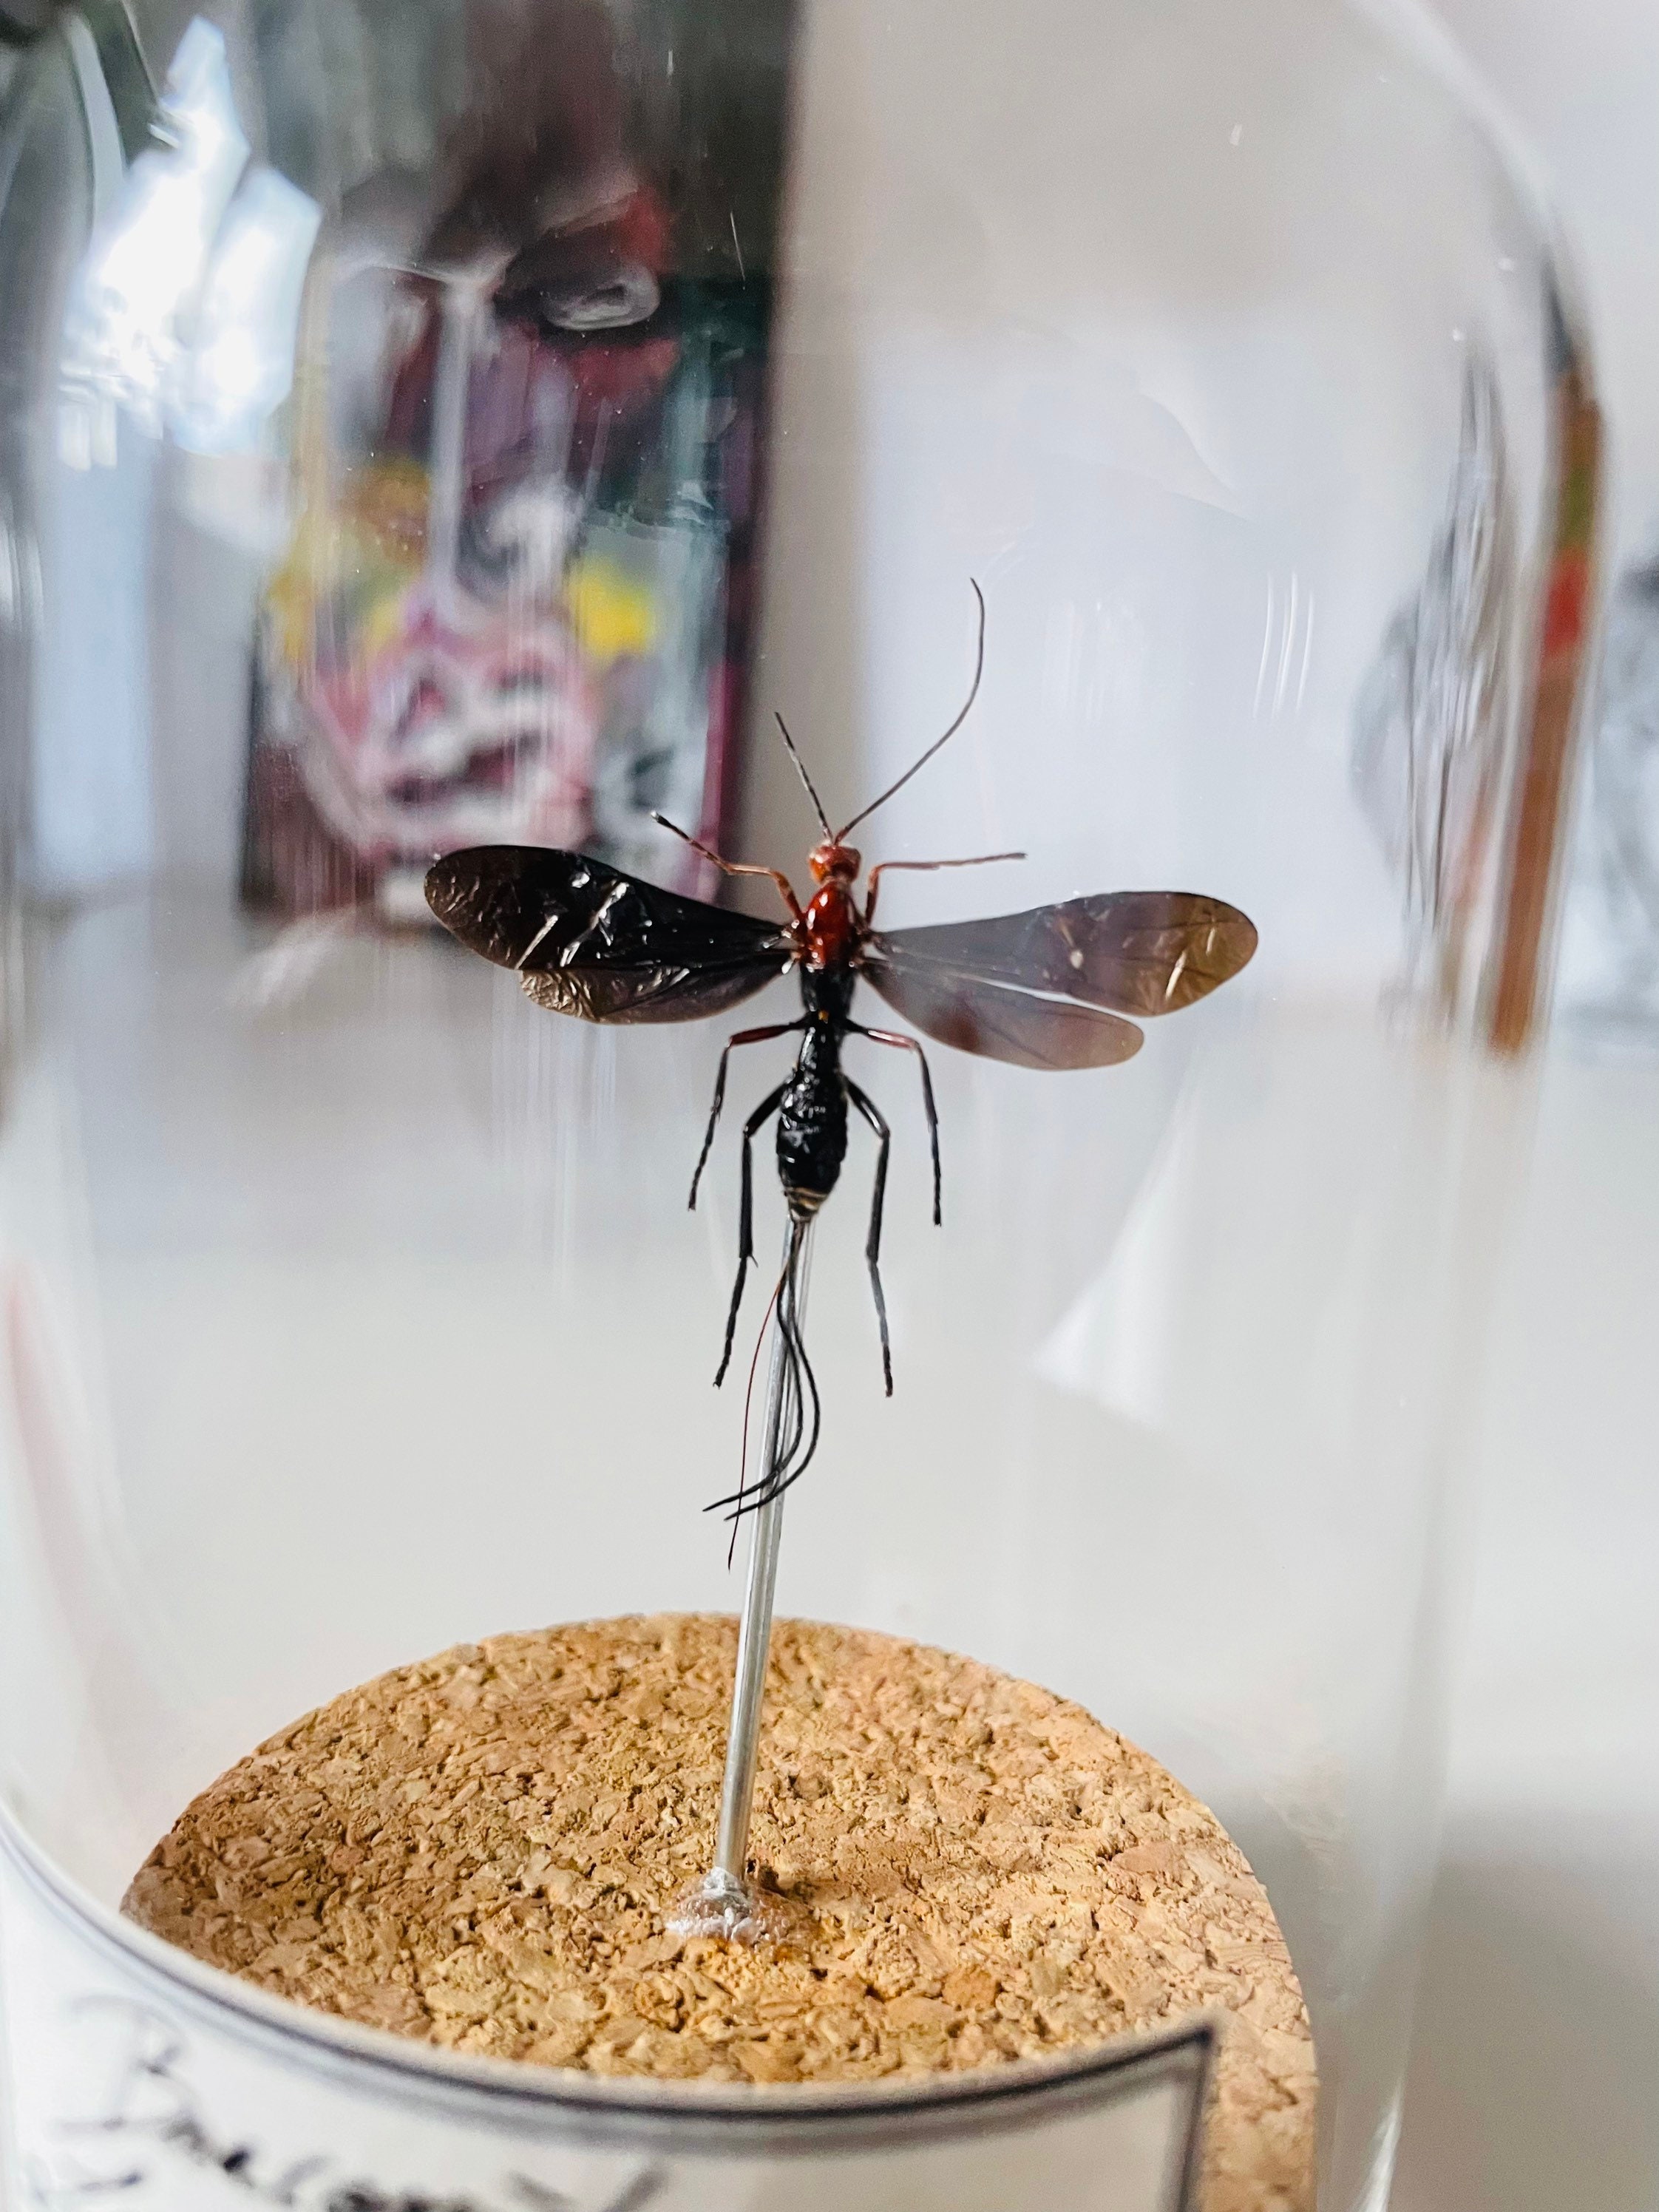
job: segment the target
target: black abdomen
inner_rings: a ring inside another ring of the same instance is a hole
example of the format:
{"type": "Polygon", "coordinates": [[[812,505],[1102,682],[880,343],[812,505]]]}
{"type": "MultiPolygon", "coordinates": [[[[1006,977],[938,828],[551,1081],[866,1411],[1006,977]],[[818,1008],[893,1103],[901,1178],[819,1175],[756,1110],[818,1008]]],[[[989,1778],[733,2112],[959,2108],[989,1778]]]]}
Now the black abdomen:
{"type": "Polygon", "coordinates": [[[844,1159],[848,1139],[847,1103],[833,1042],[821,1034],[810,1035],[781,1103],[777,1129],[779,1176],[793,1218],[811,1218],[834,1189],[844,1159]]]}

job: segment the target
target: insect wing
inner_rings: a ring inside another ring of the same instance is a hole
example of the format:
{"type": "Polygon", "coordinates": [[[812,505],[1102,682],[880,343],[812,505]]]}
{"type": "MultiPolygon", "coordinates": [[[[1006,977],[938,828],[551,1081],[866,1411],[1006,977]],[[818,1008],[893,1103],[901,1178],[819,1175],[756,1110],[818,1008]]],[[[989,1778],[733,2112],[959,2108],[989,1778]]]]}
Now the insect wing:
{"type": "Polygon", "coordinates": [[[1144,1041],[1137,1026],[1104,1011],[1063,999],[1045,997],[951,969],[938,962],[914,961],[899,947],[908,933],[900,933],[897,939],[873,939],[862,972],[884,999],[926,1035],[961,1050],[1037,1069],[1073,1070],[1117,1064],[1134,1055],[1144,1041]]]}
{"type": "Polygon", "coordinates": [[[1178,1010],[1203,997],[1243,969],[1257,948],[1256,928],[1239,909],[1206,895],[1165,891],[1127,891],[1086,896],[1012,915],[904,930],[873,939],[883,957],[916,969],[1057,997],[1145,1018],[1178,1010]]]}
{"type": "Polygon", "coordinates": [[[661,889],[582,855],[550,848],[501,846],[459,851],[436,862],[426,876],[426,897],[436,918],[469,950],[518,974],[526,994],[549,1009],[597,1022],[627,1023],[688,1020],[714,1014],[754,994],[791,963],[791,941],[777,927],[661,889]]]}

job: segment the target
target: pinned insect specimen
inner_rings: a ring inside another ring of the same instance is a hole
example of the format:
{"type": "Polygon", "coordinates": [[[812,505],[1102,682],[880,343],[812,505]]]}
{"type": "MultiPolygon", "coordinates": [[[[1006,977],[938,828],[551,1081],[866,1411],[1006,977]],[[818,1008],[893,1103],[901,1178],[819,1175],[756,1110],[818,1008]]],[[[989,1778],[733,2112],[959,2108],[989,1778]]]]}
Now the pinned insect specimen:
{"type": "Polygon", "coordinates": [[[1106,892],[986,920],[882,932],[874,924],[882,875],[1019,860],[1019,853],[878,863],[856,896],[863,861],[848,836],[908,782],[963,725],[977,696],[984,665],[985,607],[975,584],[979,620],[975,675],[963,710],[908,769],[840,830],[834,830],[781,715],[778,726],[824,835],[808,859],[814,889],[804,904],[782,870],[731,861],[665,821],[725,874],[770,879],[786,911],[776,923],[669,892],[575,853],[490,846],[455,853],[434,865],[425,884],[433,913],[464,945],[516,973],[537,1005],[600,1024],[683,1021],[720,1014],[788,971],[799,975],[803,1011],[796,1020],[737,1031],[722,1051],[706,1134],[690,1186],[694,1206],[726,1096],[732,1051],[789,1035],[800,1037],[794,1070],[747,1115],[742,1135],[738,1263],[716,1383],[728,1370],[753,1245],[753,1139],[775,1115],[777,1167],[792,1224],[775,1304],[785,1360],[793,1371],[793,1415],[763,1482],[715,1503],[742,1513],[763,1507],[797,1480],[814,1455],[820,1430],[819,1399],[800,1336],[800,1267],[806,1228],[837,1184],[847,1150],[849,1109],[866,1122],[878,1145],[866,1247],[887,1391],[892,1389],[890,1345],[879,1261],[891,1131],[884,1114],[842,1065],[848,1036],[915,1055],[932,1150],[933,1221],[943,1218],[939,1125],[928,1061],[916,1036],[855,1020],[853,1000],[862,980],[927,1037],[969,1053],[1042,1070],[1078,1070],[1127,1061],[1144,1042],[1135,1021],[1185,1008],[1239,972],[1255,951],[1257,932],[1244,914],[1213,896],[1172,890],[1106,892]]]}
{"type": "Polygon", "coordinates": [[[709,1874],[678,1905],[672,1924],[684,1932],[762,1941],[770,1933],[767,1904],[750,1884],[747,1854],[784,1494],[812,1460],[820,1431],[820,1401],[801,1334],[812,1223],[842,1171],[851,1109],[868,1123],[878,1146],[866,1249],[888,1392],[892,1363],[879,1261],[891,1130],[878,1108],[842,1066],[849,1035],[915,1056],[932,1151],[933,1221],[942,1220],[939,1124],[928,1061],[916,1037],[854,1020],[854,997],[861,979],[927,1036],[967,1052],[1047,1071],[1103,1066],[1128,1060],[1144,1042],[1135,1021],[1186,1007],[1236,975],[1254,954],[1257,932],[1238,909],[1206,895],[1166,891],[1103,893],[983,921],[882,932],[874,924],[882,874],[1013,861],[1020,854],[878,863],[856,896],[863,859],[847,838],[938,753],[968,719],[984,671],[985,606],[977,585],[978,640],[973,681],[961,713],[908,769],[840,830],[834,829],[781,715],[778,726],[824,835],[808,858],[814,889],[804,904],[781,870],[732,862],[665,822],[726,874],[770,879],[786,914],[774,923],[671,893],[574,853],[502,846],[456,853],[434,865],[425,887],[434,914],[465,946],[515,973],[537,1004],[597,1023],[676,1022],[720,1014],[792,970],[799,979],[803,1012],[796,1020],[737,1031],[725,1045],[690,1195],[694,1206],[724,1102],[731,1054],[737,1048],[798,1035],[794,1070],[750,1113],[743,1127],[738,1263],[716,1383],[726,1375],[753,1248],[753,1139],[775,1115],[778,1171],[787,1207],[760,1480],[740,1488],[710,1508],[754,1517],[747,1590],[740,1623],[720,1818],[709,1874]]]}

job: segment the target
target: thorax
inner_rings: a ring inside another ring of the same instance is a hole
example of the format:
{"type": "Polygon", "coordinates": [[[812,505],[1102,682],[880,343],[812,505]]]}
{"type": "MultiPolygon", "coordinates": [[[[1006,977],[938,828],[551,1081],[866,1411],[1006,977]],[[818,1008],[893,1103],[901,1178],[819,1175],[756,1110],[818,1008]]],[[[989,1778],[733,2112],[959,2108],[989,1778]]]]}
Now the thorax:
{"type": "Polygon", "coordinates": [[[844,967],[850,962],[860,934],[860,918],[848,885],[834,878],[821,884],[805,908],[802,931],[803,966],[809,970],[822,972],[844,967]]]}

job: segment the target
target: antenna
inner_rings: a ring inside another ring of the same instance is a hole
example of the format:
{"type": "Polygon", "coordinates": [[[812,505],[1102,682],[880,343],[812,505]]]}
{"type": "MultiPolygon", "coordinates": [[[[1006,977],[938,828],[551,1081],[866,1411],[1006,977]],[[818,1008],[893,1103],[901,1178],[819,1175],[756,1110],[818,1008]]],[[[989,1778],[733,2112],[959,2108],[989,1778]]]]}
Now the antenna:
{"type": "Polygon", "coordinates": [[[951,725],[898,779],[835,835],[836,842],[844,840],[852,830],[893,797],[958,732],[974,705],[981,684],[984,664],[986,623],[986,606],[983,594],[976,580],[969,579],[978,608],[978,630],[975,672],[966,702],[951,725]]]}
{"type": "Polygon", "coordinates": [[[835,842],[835,836],[813,782],[781,713],[775,710],[775,717],[783,741],[822,825],[827,841],[835,842]]]}

